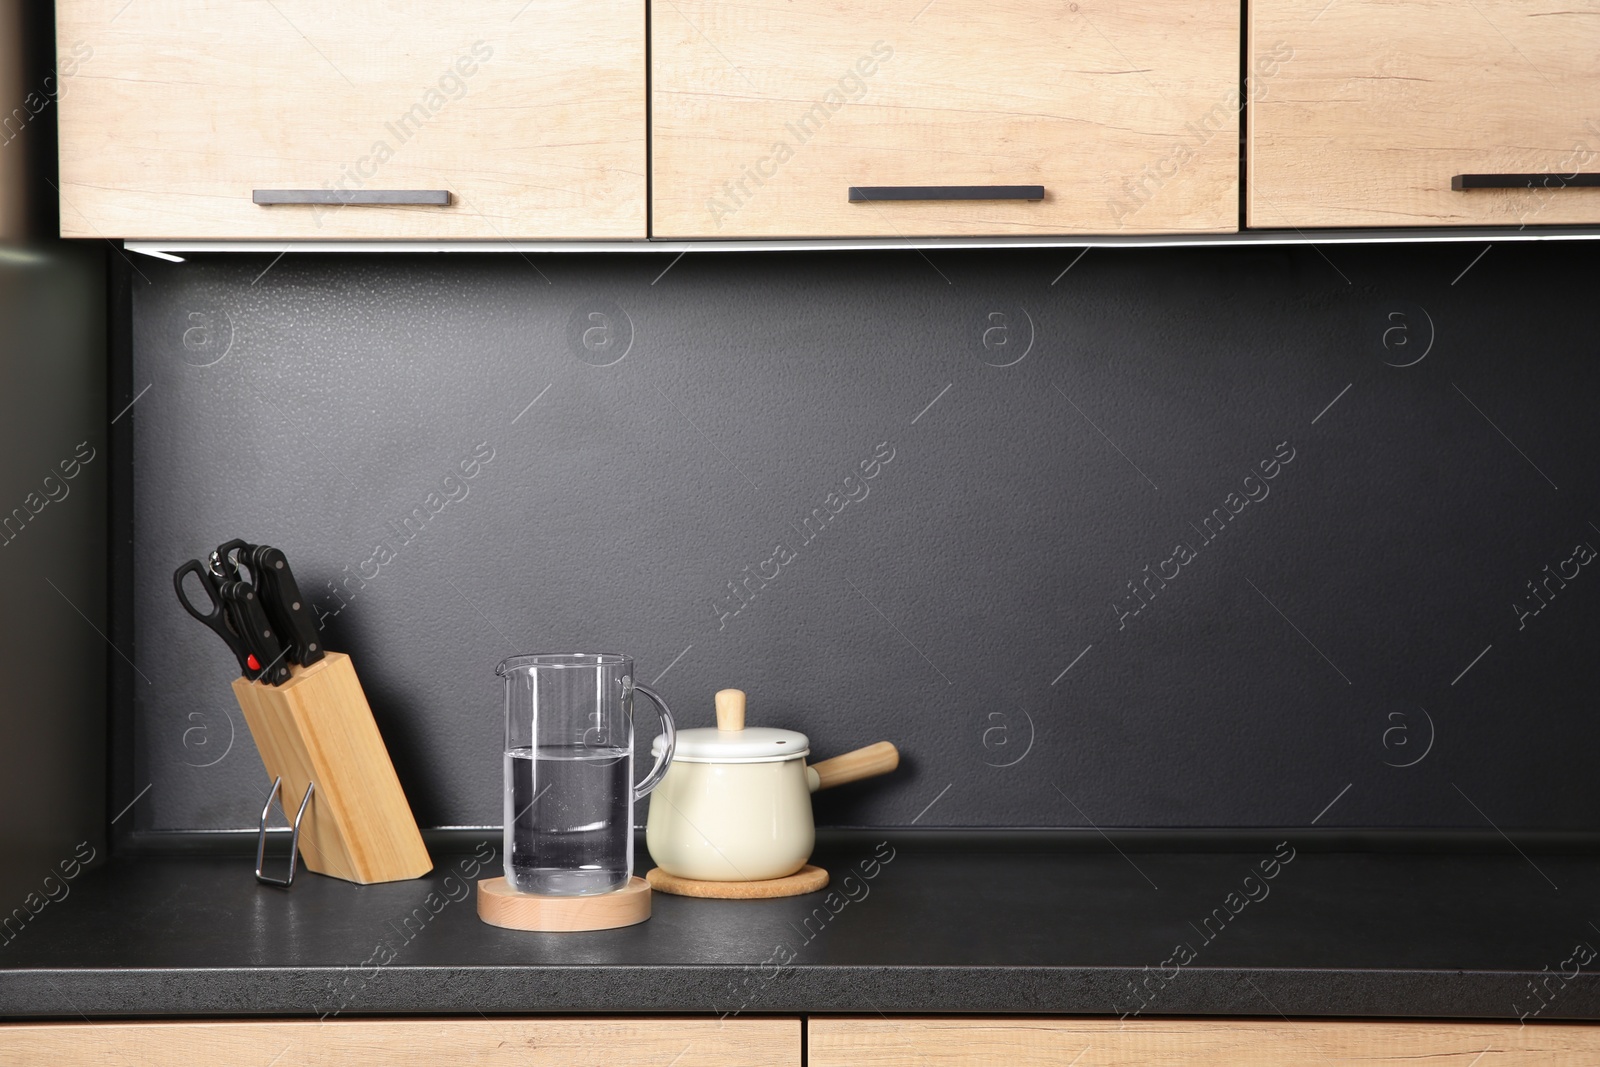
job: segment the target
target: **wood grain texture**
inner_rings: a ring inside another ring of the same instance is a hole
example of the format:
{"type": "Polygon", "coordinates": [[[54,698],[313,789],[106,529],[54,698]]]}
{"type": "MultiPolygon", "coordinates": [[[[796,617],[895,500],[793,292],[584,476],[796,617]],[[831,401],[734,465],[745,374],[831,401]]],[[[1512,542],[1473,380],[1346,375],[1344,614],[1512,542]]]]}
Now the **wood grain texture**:
{"type": "Polygon", "coordinates": [[[816,789],[825,789],[893,772],[898,766],[900,759],[898,750],[892,742],[881,741],[811,765],[810,769],[816,773],[819,781],[816,789]]]}
{"type": "Polygon", "coordinates": [[[746,695],[743,691],[729,688],[718,691],[714,697],[715,712],[718,730],[724,732],[737,732],[745,729],[746,703],[746,695]]]}
{"type": "Polygon", "coordinates": [[[518,893],[503,876],[480,880],[477,884],[477,909],[480,919],[491,925],[514,930],[553,932],[575,932],[613,929],[635,925],[649,919],[651,914],[651,885],[642,878],[633,875],[626,886],[614,892],[587,896],[561,896],[518,893]]]}
{"type": "Polygon", "coordinates": [[[1451,191],[1451,177],[1463,173],[1533,173],[1557,175],[1600,167],[1600,0],[1304,0],[1251,0],[1249,31],[1252,79],[1247,158],[1247,220],[1251,227],[1491,225],[1533,225],[1600,221],[1600,189],[1451,191]],[[1276,73],[1256,73],[1263,62],[1276,73]],[[1277,63],[1285,48],[1293,57],[1277,63]]]}
{"type": "Polygon", "coordinates": [[[683,878],[669,873],[658,866],[647,872],[646,878],[652,888],[669,894],[707,899],[776,899],[818,892],[827,887],[830,877],[826,870],[807,863],[793,874],[779,878],[743,881],[714,881],[683,878]]]}
{"type": "Polygon", "coordinates": [[[57,6],[58,56],[88,53],[60,104],[61,228],[62,236],[149,238],[637,238],[646,235],[644,0],[339,0],[173,0],[125,5],[92,0],[60,0],[57,6]],[[449,207],[257,206],[250,199],[256,188],[316,189],[342,184],[347,189],[447,189],[455,195],[449,207]]]}
{"type": "Polygon", "coordinates": [[[795,1019],[672,1019],[543,1018],[507,1019],[214,1023],[89,1023],[0,1026],[0,1067],[127,1067],[219,1067],[392,1067],[397,1064],[456,1064],[477,1067],[572,1067],[579,1064],[603,1064],[609,1067],[797,1067],[800,1062],[800,1022],[795,1019]]]}
{"type": "Polygon", "coordinates": [[[1600,1026],[1554,1024],[1490,1024],[1474,1022],[1282,1022],[1184,1019],[958,1019],[951,1017],[812,1017],[808,1034],[811,1067],[1031,1067],[1303,1067],[1307,1064],[1357,1064],[1361,1067],[1414,1067],[1421,1062],[1446,1067],[1587,1067],[1600,1061],[1600,1026]]]}
{"type": "Polygon", "coordinates": [[[808,1022],[809,1065],[815,1067],[1058,1067],[1301,1067],[1308,1064],[1413,1067],[1422,1062],[1439,1067],[1587,1067],[1600,1061],[1600,1026],[1553,1024],[1514,1025],[1490,1023],[1202,1020],[1178,1019],[949,1018],[813,1017],[808,1022]]]}
{"type": "Polygon", "coordinates": [[[236,677],[232,687],[270,778],[283,777],[281,804],[291,820],[310,780],[317,786],[301,828],[300,848],[303,865],[312,871],[362,884],[417,878],[431,870],[432,863],[350,659],[344,653],[330,652],[309,668],[294,667],[292,679],[277,687],[236,677]]]}
{"type": "Polygon", "coordinates": [[[1216,0],[902,0],[866,5],[837,0],[757,4],[727,0],[675,0],[652,13],[654,231],[664,237],[806,237],[1178,232],[1231,232],[1237,228],[1239,4],[1216,0]],[[865,185],[1045,185],[1044,201],[847,203],[847,187],[865,185]]]}

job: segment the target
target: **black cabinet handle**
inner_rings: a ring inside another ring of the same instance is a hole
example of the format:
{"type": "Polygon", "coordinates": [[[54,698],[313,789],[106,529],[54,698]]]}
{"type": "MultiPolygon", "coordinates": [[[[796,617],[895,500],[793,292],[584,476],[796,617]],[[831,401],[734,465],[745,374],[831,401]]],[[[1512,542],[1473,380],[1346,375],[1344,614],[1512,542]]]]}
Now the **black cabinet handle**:
{"type": "Polygon", "coordinates": [[[260,205],[378,205],[449,206],[453,198],[449,190],[350,190],[328,189],[255,189],[252,195],[253,203],[260,205]]]}
{"type": "Polygon", "coordinates": [[[1456,191],[1465,191],[1477,189],[1547,188],[1554,189],[1570,187],[1600,187],[1600,173],[1580,173],[1569,175],[1544,174],[1462,174],[1454,176],[1451,181],[1451,188],[1456,191]]]}
{"type": "Polygon", "coordinates": [[[986,186],[969,185],[965,186],[905,186],[849,187],[848,202],[902,201],[1003,200],[1041,201],[1046,194],[1043,185],[1008,185],[986,186]]]}

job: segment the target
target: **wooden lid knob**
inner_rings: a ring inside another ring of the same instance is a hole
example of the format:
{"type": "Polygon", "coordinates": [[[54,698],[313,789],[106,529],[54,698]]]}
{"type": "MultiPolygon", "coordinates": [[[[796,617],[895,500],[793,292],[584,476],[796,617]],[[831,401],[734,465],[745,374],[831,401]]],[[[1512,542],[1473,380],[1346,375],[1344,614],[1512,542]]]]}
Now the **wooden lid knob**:
{"type": "Polygon", "coordinates": [[[718,691],[714,696],[718,731],[727,732],[742,731],[745,727],[746,695],[743,691],[731,688],[718,691]]]}

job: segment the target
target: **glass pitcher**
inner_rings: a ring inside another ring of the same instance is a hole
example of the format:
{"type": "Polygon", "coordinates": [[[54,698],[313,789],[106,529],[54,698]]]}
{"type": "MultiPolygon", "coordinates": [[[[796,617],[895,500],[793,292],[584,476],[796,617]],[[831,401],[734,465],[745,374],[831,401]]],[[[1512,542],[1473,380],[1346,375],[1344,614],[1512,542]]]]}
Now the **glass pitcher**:
{"type": "Polygon", "coordinates": [[[633,804],[652,790],[664,775],[673,756],[675,731],[670,711],[656,692],[633,681],[633,660],[620,654],[531,654],[507,658],[495,670],[505,681],[504,808],[504,861],[506,881],[519,892],[559,895],[593,895],[627,886],[633,868],[633,804]],[[633,692],[646,694],[658,709],[664,744],[653,768],[643,782],[633,786],[633,692]]]}

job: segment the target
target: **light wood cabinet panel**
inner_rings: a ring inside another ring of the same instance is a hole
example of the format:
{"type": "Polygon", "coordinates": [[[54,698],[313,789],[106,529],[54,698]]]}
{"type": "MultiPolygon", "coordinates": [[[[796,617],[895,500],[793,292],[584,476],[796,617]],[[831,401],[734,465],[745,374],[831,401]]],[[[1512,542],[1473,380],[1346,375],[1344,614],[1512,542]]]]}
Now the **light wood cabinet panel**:
{"type": "Polygon", "coordinates": [[[1303,1067],[1308,1064],[1413,1067],[1420,1063],[1454,1067],[1588,1067],[1600,1061],[1600,1027],[1562,1024],[1499,1024],[1415,1022],[1133,1020],[1018,1018],[811,1018],[808,1026],[809,1067],[1068,1067],[1303,1067]]]}
{"type": "Polygon", "coordinates": [[[654,233],[667,238],[1002,235],[1235,231],[1237,227],[1239,3],[1216,0],[895,0],[869,4],[840,0],[752,3],[745,0],[673,0],[652,6],[652,144],[654,233]],[[849,203],[851,186],[995,186],[1044,185],[1044,199],[849,203]]]}
{"type": "Polygon", "coordinates": [[[1251,0],[1249,33],[1252,71],[1248,110],[1247,221],[1251,227],[1506,225],[1600,222],[1600,188],[1564,188],[1451,190],[1452,177],[1462,174],[1526,174],[1560,185],[1560,176],[1600,170],[1600,0],[1251,0]],[[1257,62],[1271,65],[1271,75],[1254,73],[1257,62]]]}
{"type": "Polygon", "coordinates": [[[88,1023],[0,1026],[0,1067],[127,1067],[219,1067],[393,1067],[398,1064],[446,1064],[476,1067],[716,1067],[800,1067],[800,1022],[796,1019],[609,1019],[575,1018],[477,1020],[425,1020],[217,1023],[88,1023]]]}
{"type": "Polygon", "coordinates": [[[640,238],[646,232],[645,0],[134,0],[58,0],[57,54],[64,67],[60,108],[61,227],[63,236],[149,238],[416,238],[437,239],[640,238]],[[448,190],[449,206],[257,205],[253,190],[448,190]]]}

